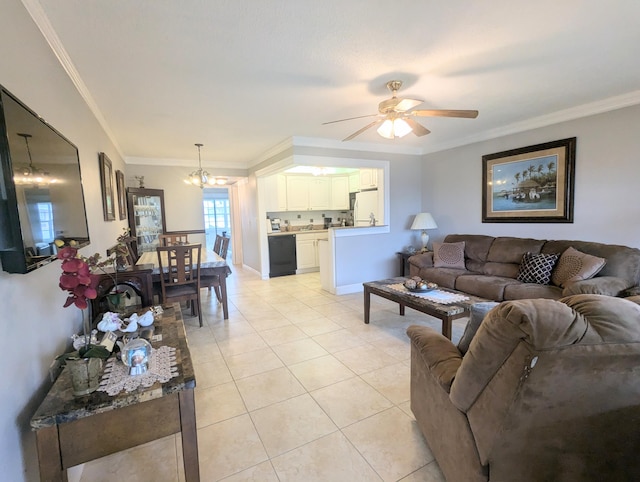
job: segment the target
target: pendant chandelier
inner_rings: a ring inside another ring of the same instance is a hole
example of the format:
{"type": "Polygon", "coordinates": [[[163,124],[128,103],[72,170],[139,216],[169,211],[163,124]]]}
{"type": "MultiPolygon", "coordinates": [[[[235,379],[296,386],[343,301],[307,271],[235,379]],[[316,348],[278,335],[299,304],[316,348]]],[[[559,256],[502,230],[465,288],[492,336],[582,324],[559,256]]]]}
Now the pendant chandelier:
{"type": "Polygon", "coordinates": [[[198,149],[198,157],[199,165],[198,169],[189,174],[188,178],[184,180],[185,183],[196,186],[202,189],[206,186],[222,185],[226,185],[227,179],[225,178],[212,178],[207,171],[202,169],[201,162],[201,147],[204,145],[200,143],[196,143],[195,145],[198,149]]]}
{"type": "Polygon", "coordinates": [[[35,187],[45,186],[57,182],[57,179],[51,177],[49,173],[33,165],[33,163],[29,145],[29,140],[32,136],[31,134],[23,133],[17,133],[17,135],[24,138],[29,162],[28,166],[18,167],[19,174],[14,175],[14,182],[18,185],[31,185],[35,187]]]}

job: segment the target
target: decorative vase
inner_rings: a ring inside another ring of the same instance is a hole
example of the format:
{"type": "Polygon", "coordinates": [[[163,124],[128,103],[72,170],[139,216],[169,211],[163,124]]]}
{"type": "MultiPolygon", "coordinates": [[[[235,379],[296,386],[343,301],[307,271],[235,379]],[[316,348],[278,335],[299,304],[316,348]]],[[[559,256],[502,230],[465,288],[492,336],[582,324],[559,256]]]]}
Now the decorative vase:
{"type": "Polygon", "coordinates": [[[71,359],[67,359],[66,364],[71,376],[73,395],[77,397],[83,396],[94,392],[99,386],[103,360],[100,358],[93,358],[71,359]]]}

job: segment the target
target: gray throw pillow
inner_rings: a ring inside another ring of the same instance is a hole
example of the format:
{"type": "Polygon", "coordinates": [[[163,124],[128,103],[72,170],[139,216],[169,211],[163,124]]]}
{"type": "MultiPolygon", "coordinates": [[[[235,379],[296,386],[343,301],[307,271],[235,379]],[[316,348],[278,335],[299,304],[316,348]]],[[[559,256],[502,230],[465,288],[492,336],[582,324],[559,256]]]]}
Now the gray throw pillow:
{"type": "Polygon", "coordinates": [[[496,302],[480,302],[472,305],[470,309],[470,319],[460,340],[457,347],[463,356],[468,350],[471,342],[487,313],[500,303],[496,302]]]}
{"type": "Polygon", "coordinates": [[[438,268],[441,267],[447,268],[466,269],[464,256],[465,242],[461,241],[462,242],[450,243],[441,243],[435,242],[433,243],[434,257],[434,267],[438,268]]]}

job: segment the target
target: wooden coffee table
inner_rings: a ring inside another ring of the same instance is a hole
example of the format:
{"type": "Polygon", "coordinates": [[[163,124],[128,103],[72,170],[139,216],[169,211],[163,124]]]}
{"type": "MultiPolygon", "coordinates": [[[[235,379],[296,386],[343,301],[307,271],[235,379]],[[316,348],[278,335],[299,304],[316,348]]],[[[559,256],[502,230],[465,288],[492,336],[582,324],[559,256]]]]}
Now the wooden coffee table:
{"type": "Polygon", "coordinates": [[[437,318],[442,321],[442,334],[451,340],[452,333],[452,321],[469,315],[469,307],[475,303],[484,302],[489,300],[474,296],[451,289],[439,288],[439,290],[456,294],[467,296],[467,300],[457,302],[450,304],[443,304],[432,301],[390,288],[389,285],[402,283],[408,279],[404,277],[397,277],[388,279],[363,283],[364,289],[364,323],[368,325],[370,318],[370,295],[374,294],[399,304],[399,315],[404,316],[405,306],[437,318]]]}

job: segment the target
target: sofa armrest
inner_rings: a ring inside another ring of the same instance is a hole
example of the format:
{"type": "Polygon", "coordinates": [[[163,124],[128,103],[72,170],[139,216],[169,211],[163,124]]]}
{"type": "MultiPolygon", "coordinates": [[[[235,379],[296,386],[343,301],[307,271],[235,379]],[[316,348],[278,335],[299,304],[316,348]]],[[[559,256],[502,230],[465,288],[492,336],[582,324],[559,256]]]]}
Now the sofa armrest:
{"type": "Polygon", "coordinates": [[[579,294],[598,294],[612,296],[618,296],[624,291],[633,286],[629,281],[618,277],[610,276],[602,276],[584,280],[576,281],[568,284],[564,289],[562,293],[563,297],[579,294]]]}
{"type": "Polygon", "coordinates": [[[429,252],[420,253],[412,256],[408,258],[408,263],[414,266],[419,269],[422,268],[426,268],[433,267],[433,252],[427,251],[429,252]]]}
{"type": "Polygon", "coordinates": [[[462,355],[455,345],[447,338],[430,328],[416,325],[411,325],[407,330],[407,334],[411,340],[412,346],[412,350],[417,350],[421,358],[427,366],[435,378],[447,393],[449,393],[452,382],[462,361],[462,355]]]}

